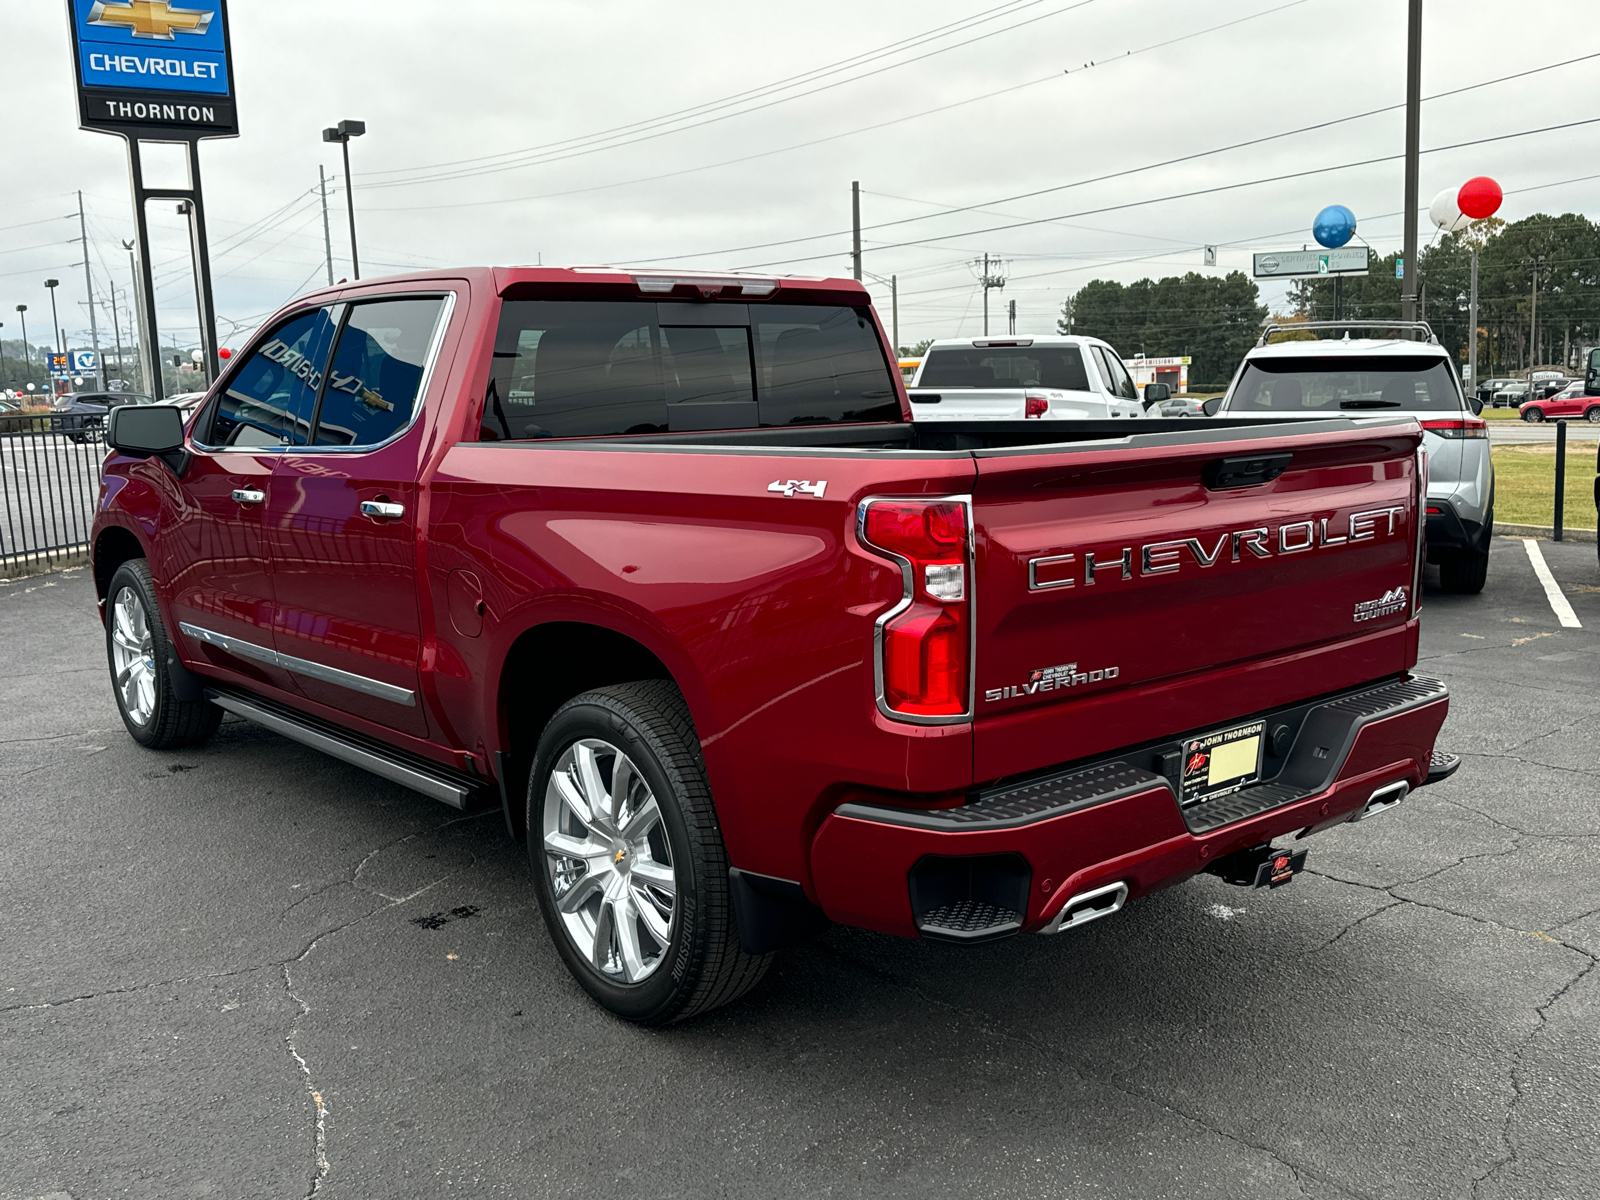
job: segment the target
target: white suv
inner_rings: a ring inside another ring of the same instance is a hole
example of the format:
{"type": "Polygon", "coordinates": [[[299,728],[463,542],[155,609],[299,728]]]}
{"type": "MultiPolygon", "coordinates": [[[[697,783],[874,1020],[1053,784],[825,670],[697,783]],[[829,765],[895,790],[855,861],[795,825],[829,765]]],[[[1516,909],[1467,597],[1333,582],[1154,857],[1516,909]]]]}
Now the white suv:
{"type": "Polygon", "coordinates": [[[1451,360],[1425,323],[1367,322],[1314,322],[1270,327],[1244,359],[1221,403],[1208,401],[1207,410],[1232,418],[1286,419],[1410,415],[1422,425],[1429,462],[1427,509],[1428,562],[1438,563],[1444,590],[1477,594],[1485,584],[1493,526],[1494,478],[1486,423],[1478,415],[1482,405],[1466,399],[1451,360]],[[1321,339],[1270,343],[1274,332],[1319,332],[1321,339]],[[1351,338],[1351,332],[1381,330],[1423,337],[1351,338]]]}
{"type": "Polygon", "coordinates": [[[1095,420],[1111,418],[1161,418],[1158,400],[1168,398],[1166,385],[1156,385],[1143,398],[1114,348],[1097,339],[1077,336],[1012,336],[965,340],[947,339],[931,342],[908,389],[916,423],[1040,419],[1095,420]]]}

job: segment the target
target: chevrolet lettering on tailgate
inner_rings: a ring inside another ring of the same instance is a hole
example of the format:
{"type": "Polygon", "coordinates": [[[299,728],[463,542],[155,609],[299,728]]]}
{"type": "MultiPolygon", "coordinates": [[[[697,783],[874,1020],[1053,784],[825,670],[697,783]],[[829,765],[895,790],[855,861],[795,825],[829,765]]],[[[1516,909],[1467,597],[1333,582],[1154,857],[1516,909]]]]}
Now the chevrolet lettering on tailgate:
{"type": "MultiPolygon", "coordinates": [[[[1098,576],[1113,572],[1124,581],[1134,577],[1136,560],[1141,577],[1177,572],[1184,564],[1182,554],[1187,549],[1200,568],[1210,568],[1222,561],[1226,550],[1229,564],[1238,564],[1247,556],[1262,559],[1320,549],[1333,549],[1395,535],[1404,507],[1392,506],[1351,513],[1343,532],[1337,532],[1337,518],[1309,519],[1273,527],[1265,526],[1205,536],[1213,541],[1209,546],[1199,537],[1192,536],[1123,548],[1118,552],[1082,552],[1082,583],[1093,587],[1098,576]]],[[[1030,592],[1077,586],[1079,554],[1068,553],[1031,559],[1028,564],[1028,585],[1030,592]]]]}

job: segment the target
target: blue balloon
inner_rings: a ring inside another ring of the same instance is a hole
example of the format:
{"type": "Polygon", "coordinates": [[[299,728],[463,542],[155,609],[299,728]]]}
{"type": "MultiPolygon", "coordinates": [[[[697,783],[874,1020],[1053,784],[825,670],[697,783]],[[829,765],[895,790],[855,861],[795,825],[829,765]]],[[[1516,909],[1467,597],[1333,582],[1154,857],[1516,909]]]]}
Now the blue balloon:
{"type": "Polygon", "coordinates": [[[1326,248],[1339,248],[1349,242],[1356,230],[1356,218],[1350,209],[1342,205],[1331,205],[1324,208],[1315,218],[1312,229],[1313,235],[1318,244],[1326,248]]]}

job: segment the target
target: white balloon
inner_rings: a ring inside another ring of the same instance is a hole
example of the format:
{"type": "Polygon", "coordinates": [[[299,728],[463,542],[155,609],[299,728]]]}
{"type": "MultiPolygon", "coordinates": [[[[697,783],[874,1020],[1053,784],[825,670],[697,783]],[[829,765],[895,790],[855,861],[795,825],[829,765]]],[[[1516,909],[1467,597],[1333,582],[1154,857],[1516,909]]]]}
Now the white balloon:
{"type": "Polygon", "coordinates": [[[1447,188],[1436,195],[1430,206],[1429,213],[1431,221],[1443,232],[1450,233],[1465,229],[1473,220],[1461,212],[1457,202],[1459,188],[1447,188]]]}

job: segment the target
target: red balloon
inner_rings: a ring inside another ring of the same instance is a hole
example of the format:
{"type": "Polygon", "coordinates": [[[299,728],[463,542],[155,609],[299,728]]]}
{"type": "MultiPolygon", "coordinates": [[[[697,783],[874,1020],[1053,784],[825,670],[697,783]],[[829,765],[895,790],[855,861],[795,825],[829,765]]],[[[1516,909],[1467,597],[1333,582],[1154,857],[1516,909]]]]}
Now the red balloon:
{"type": "Polygon", "coordinates": [[[1458,194],[1457,203],[1461,212],[1474,220],[1486,218],[1497,212],[1503,201],[1503,190],[1496,181],[1486,176],[1480,176],[1468,180],[1461,188],[1458,194]]]}
{"type": "Polygon", "coordinates": [[[231,349],[225,348],[218,349],[218,355],[220,359],[225,360],[231,358],[232,353],[231,349]]]}

